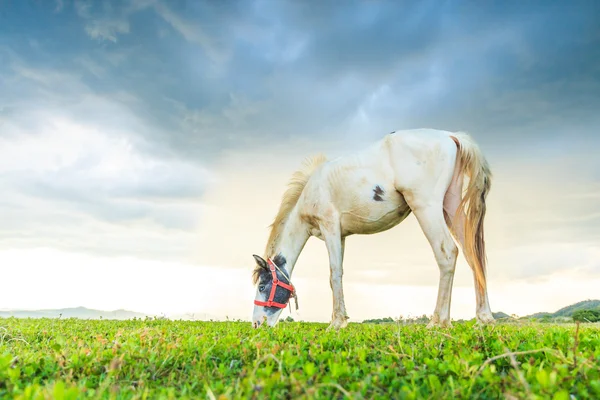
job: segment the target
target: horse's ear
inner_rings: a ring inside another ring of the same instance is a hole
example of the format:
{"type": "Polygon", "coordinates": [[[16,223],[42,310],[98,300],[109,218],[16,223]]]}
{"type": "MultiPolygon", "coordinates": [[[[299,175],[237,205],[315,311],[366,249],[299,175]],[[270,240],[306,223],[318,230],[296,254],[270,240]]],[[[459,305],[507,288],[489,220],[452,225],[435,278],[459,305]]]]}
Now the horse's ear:
{"type": "Polygon", "coordinates": [[[259,266],[267,270],[269,269],[267,263],[263,258],[259,256],[254,254],[253,256],[259,266]]]}

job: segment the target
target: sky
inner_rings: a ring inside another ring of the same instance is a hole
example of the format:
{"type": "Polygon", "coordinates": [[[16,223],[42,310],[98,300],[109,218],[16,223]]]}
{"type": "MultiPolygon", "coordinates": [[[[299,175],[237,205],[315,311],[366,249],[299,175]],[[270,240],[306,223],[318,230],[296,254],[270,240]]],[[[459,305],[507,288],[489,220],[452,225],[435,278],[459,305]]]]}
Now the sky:
{"type": "MultiPolygon", "coordinates": [[[[253,308],[252,254],[261,254],[288,179],[305,157],[321,151],[331,157],[349,154],[395,130],[424,127],[469,132],[484,151],[494,174],[486,221],[489,294],[492,310],[521,315],[539,311],[552,311],[575,302],[600,296],[600,163],[596,154],[600,141],[600,2],[594,1],[463,2],[362,0],[343,3],[310,1],[0,0],[0,270],[4,284],[0,296],[0,309],[33,309],[83,306],[107,310],[121,308],[158,315],[249,319],[253,308]]],[[[347,239],[344,274],[346,305],[352,322],[369,318],[431,315],[435,306],[439,273],[428,244],[413,215],[397,227],[382,234],[347,239]]],[[[290,314],[296,319],[328,322],[332,307],[327,251],[321,240],[310,239],[293,272],[300,308],[290,314]]],[[[476,315],[472,272],[460,257],[454,282],[452,318],[472,318],[476,315]]]]}

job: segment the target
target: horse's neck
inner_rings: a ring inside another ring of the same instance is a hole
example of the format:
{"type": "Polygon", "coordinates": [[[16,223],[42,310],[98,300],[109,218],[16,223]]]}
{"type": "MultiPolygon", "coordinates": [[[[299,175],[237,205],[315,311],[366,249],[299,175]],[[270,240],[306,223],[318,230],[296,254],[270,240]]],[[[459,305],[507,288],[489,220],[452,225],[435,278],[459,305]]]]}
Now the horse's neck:
{"type": "Polygon", "coordinates": [[[291,275],[297,260],[309,237],[309,231],[305,222],[299,217],[299,213],[294,209],[285,221],[274,244],[269,248],[267,256],[273,259],[279,257],[280,264],[282,261],[280,257],[285,258],[285,268],[291,275]]]}

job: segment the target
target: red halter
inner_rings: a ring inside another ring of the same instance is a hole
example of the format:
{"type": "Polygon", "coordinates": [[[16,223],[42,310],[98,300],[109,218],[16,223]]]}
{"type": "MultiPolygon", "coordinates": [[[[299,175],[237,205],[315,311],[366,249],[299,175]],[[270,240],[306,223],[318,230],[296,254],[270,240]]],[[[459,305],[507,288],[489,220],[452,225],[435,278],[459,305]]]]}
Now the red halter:
{"type": "Polygon", "coordinates": [[[277,278],[276,271],[276,266],[270,258],[267,260],[272,276],[272,285],[269,298],[267,302],[257,301],[259,300],[254,300],[254,304],[261,306],[282,308],[286,307],[289,300],[294,294],[295,290],[293,286],[282,282],[277,278]],[[286,304],[279,303],[273,301],[277,287],[277,285],[291,291],[290,296],[286,302],[286,304]]]}

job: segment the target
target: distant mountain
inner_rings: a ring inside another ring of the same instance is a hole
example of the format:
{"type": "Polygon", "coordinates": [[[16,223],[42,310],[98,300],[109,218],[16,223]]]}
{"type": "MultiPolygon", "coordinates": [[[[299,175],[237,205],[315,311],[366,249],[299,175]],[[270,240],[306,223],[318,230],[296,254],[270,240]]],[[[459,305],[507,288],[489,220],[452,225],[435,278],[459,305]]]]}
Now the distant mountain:
{"type": "Polygon", "coordinates": [[[540,312],[529,315],[523,318],[538,318],[549,317],[553,318],[560,317],[569,317],[573,315],[573,313],[579,310],[596,310],[600,311],[600,300],[586,300],[564,307],[553,313],[547,312],[540,312]]]}
{"type": "Polygon", "coordinates": [[[76,308],[50,309],[40,310],[20,310],[0,311],[0,318],[7,318],[11,317],[22,318],[68,318],[91,319],[110,319],[123,320],[135,318],[142,318],[146,317],[146,314],[139,313],[121,309],[112,311],[106,311],[84,308],[86,307],[78,307],[76,308]]]}
{"type": "MultiPolygon", "coordinates": [[[[155,316],[121,309],[112,311],[107,311],[90,309],[83,307],[77,307],[75,308],[52,309],[38,310],[16,310],[0,311],[0,318],[8,318],[12,317],[21,318],[64,318],[97,319],[124,320],[136,318],[154,317],[155,316]]],[[[550,317],[548,318],[567,317],[571,317],[574,312],[581,310],[595,310],[600,311],[600,300],[586,300],[562,308],[553,313],[547,312],[539,312],[521,318],[524,319],[550,317]]],[[[246,318],[226,317],[219,317],[204,313],[190,313],[186,314],[178,314],[163,316],[169,319],[196,320],[211,320],[216,321],[245,319],[246,318]]],[[[494,319],[507,318],[511,316],[503,312],[493,312],[494,319]]]]}

